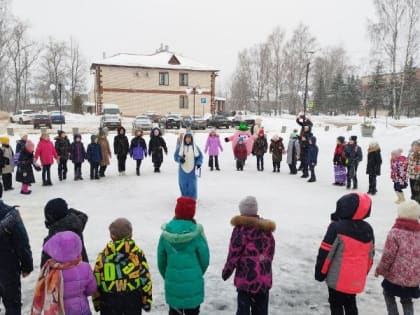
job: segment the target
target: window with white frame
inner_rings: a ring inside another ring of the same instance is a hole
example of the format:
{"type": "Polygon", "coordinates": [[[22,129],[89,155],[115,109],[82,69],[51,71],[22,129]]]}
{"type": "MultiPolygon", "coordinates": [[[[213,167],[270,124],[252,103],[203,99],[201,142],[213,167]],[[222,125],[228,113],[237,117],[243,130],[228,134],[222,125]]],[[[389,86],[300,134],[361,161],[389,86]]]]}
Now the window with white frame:
{"type": "Polygon", "coordinates": [[[169,72],[159,72],[159,85],[164,86],[168,86],[169,84],[169,72]]]}
{"type": "Polygon", "coordinates": [[[182,86],[188,86],[188,73],[180,73],[179,76],[179,85],[182,86]]]}

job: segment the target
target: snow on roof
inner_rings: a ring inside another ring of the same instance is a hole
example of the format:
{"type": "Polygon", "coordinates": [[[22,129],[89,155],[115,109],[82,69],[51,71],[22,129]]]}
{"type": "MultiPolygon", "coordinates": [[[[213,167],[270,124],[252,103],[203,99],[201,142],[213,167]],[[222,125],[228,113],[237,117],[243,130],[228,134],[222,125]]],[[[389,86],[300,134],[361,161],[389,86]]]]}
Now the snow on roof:
{"type": "Polygon", "coordinates": [[[93,68],[97,65],[119,66],[124,67],[156,68],[179,70],[211,71],[220,71],[214,67],[200,63],[196,61],[173,53],[168,51],[162,51],[151,55],[142,55],[121,53],[97,62],[93,62],[91,68],[93,68]]]}

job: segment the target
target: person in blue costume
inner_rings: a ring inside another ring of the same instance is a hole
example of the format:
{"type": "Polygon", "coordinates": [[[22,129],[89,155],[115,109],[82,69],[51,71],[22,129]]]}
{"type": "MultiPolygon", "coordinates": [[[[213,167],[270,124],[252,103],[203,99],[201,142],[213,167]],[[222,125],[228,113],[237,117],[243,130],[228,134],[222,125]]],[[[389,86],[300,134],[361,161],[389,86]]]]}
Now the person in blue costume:
{"type": "Polygon", "coordinates": [[[177,144],[174,156],[175,161],[179,164],[179,170],[178,172],[179,176],[178,180],[181,193],[182,196],[187,197],[193,198],[195,201],[197,198],[197,180],[196,169],[200,169],[203,162],[203,156],[201,151],[198,147],[194,142],[193,136],[191,132],[186,132],[185,135],[180,134],[180,139],[177,144]]]}

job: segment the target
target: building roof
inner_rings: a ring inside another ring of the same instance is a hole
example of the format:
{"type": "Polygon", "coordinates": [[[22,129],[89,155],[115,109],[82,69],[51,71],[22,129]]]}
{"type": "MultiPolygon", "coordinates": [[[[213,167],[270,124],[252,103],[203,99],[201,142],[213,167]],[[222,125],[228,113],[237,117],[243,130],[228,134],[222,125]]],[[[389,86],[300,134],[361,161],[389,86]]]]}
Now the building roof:
{"type": "Polygon", "coordinates": [[[91,68],[94,68],[99,65],[106,66],[132,67],[139,68],[157,68],[162,69],[183,70],[206,71],[220,71],[214,67],[200,63],[196,61],[168,51],[161,51],[151,55],[126,54],[122,53],[105,59],[92,63],[91,68]]]}

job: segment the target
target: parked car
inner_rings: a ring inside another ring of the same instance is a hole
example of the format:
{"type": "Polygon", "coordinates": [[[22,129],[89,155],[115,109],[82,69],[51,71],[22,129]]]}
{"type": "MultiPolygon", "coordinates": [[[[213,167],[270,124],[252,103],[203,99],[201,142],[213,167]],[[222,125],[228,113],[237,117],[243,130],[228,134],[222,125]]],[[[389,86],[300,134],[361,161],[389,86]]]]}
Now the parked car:
{"type": "Polygon", "coordinates": [[[122,125],[120,116],[118,115],[106,114],[102,116],[100,122],[100,128],[104,128],[105,127],[109,129],[110,130],[119,128],[122,125]]]}
{"type": "Polygon", "coordinates": [[[148,117],[153,123],[158,123],[162,116],[159,114],[155,112],[147,111],[149,112],[144,113],[144,115],[148,117]]]}
{"type": "Polygon", "coordinates": [[[52,124],[65,124],[65,118],[64,113],[63,113],[59,111],[53,111],[49,113],[49,114],[52,124]]]}
{"type": "Polygon", "coordinates": [[[220,128],[224,127],[226,128],[230,128],[231,122],[225,116],[219,115],[214,115],[207,120],[207,126],[211,127],[220,128]]]}
{"type": "Polygon", "coordinates": [[[52,123],[49,115],[47,114],[36,114],[33,116],[33,120],[32,120],[34,128],[35,129],[42,127],[48,127],[50,130],[52,127],[52,123]]]}
{"type": "Polygon", "coordinates": [[[167,129],[174,128],[180,129],[181,127],[181,119],[179,115],[169,114],[168,115],[161,118],[159,122],[160,125],[167,129]]]}
{"type": "Polygon", "coordinates": [[[237,115],[235,116],[234,116],[231,122],[232,126],[239,126],[239,125],[241,121],[245,121],[251,129],[255,124],[255,118],[252,116],[241,115],[237,115]]]}
{"type": "Polygon", "coordinates": [[[201,129],[205,130],[207,127],[207,122],[205,118],[204,120],[204,117],[197,115],[193,116],[192,115],[191,128],[192,129],[201,129]]]}
{"type": "Polygon", "coordinates": [[[17,110],[17,112],[11,115],[10,118],[10,122],[15,123],[24,124],[28,124],[32,123],[33,115],[36,113],[32,110],[24,109],[20,110],[17,110]]]}
{"type": "Polygon", "coordinates": [[[140,130],[138,129],[145,130],[151,130],[153,126],[151,121],[148,116],[142,115],[138,116],[137,115],[133,121],[132,126],[133,130],[140,130]]]}
{"type": "Polygon", "coordinates": [[[188,115],[189,116],[183,116],[181,120],[181,126],[184,128],[189,128],[191,127],[192,117],[188,115]]]}

